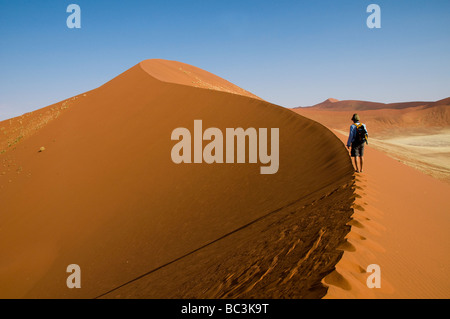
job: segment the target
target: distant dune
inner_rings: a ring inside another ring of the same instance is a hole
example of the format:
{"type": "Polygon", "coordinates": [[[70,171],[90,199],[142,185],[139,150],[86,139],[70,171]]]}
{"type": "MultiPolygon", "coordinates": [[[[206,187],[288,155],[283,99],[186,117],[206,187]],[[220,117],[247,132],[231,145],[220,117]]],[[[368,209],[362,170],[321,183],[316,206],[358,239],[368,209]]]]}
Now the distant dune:
{"type": "Polygon", "coordinates": [[[363,101],[337,101],[331,102],[330,99],[311,107],[300,107],[292,109],[297,113],[305,115],[331,127],[339,129],[347,129],[352,114],[356,112],[362,116],[362,119],[370,124],[372,132],[379,134],[387,133],[386,131],[410,129],[418,130],[423,129],[438,129],[450,127],[450,98],[446,98],[435,102],[410,102],[386,104],[363,101]]]}
{"type": "Polygon", "coordinates": [[[133,67],[99,88],[31,113],[0,123],[2,148],[0,174],[0,297],[7,298],[135,298],[320,298],[327,292],[321,280],[333,270],[343,251],[337,249],[348,232],[353,200],[353,170],[346,149],[335,135],[321,125],[282,107],[268,103],[224,80],[198,68],[173,61],[147,60],[133,67]],[[279,128],[280,165],[277,174],[263,175],[259,172],[260,164],[174,164],[171,159],[171,132],[178,127],[188,128],[192,133],[195,119],[202,119],[204,127],[229,128],[279,128]],[[66,267],[77,263],[81,268],[81,289],[68,289],[66,267]]]}
{"type": "Polygon", "coordinates": [[[359,113],[361,121],[367,125],[369,131],[370,145],[387,153],[388,155],[439,179],[450,182],[450,130],[450,97],[434,102],[413,102],[386,104],[361,101],[344,101],[332,102],[328,100],[315,106],[309,107],[292,109],[297,113],[315,120],[331,129],[348,135],[352,114],[359,113]]]}
{"type": "Polygon", "coordinates": [[[365,101],[351,100],[344,100],[340,101],[336,99],[330,98],[323,102],[306,108],[311,108],[324,110],[341,111],[353,110],[358,111],[370,110],[391,109],[401,109],[413,107],[422,106],[430,104],[430,102],[415,102],[393,103],[381,103],[365,101]]]}

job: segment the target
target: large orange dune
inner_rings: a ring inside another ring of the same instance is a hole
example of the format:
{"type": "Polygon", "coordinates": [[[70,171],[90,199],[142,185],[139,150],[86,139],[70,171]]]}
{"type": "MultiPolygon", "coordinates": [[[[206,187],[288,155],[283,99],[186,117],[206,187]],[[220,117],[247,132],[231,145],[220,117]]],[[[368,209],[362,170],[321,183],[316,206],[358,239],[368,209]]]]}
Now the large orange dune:
{"type": "Polygon", "coordinates": [[[21,117],[0,122],[2,148],[0,174],[0,297],[7,298],[240,298],[318,298],[325,295],[327,287],[320,282],[333,268],[343,253],[336,248],[342,244],[348,231],[353,201],[353,170],[346,149],[334,134],[321,125],[282,107],[268,103],[206,71],[174,61],[147,60],[138,64],[101,87],[21,117]],[[279,169],[276,174],[260,174],[260,163],[212,164],[175,164],[171,158],[172,146],[171,133],[175,128],[184,127],[193,132],[194,120],[202,120],[203,128],[216,127],[225,132],[227,128],[279,128],[279,169]],[[66,284],[67,266],[75,263],[81,267],[81,288],[69,289],[66,284]]]}

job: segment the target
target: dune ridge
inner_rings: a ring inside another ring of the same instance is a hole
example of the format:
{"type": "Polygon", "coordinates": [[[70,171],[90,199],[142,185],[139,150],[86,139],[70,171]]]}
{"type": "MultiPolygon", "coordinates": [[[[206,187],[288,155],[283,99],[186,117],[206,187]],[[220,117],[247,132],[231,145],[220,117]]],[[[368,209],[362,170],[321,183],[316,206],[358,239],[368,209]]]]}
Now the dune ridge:
{"type": "Polygon", "coordinates": [[[192,86],[194,87],[213,90],[235,94],[246,96],[262,100],[261,98],[211,73],[191,65],[176,61],[171,61],[159,59],[144,60],[140,64],[141,68],[153,77],[163,82],[192,86]]]}
{"type": "MultiPolygon", "coordinates": [[[[5,174],[0,176],[0,199],[2,206],[0,217],[0,296],[8,298],[96,298],[131,281],[141,286],[118,296],[161,297],[185,296],[230,298],[234,296],[263,297],[268,286],[271,295],[286,298],[324,296],[325,288],[319,281],[331,270],[341,255],[336,249],[349,229],[346,224],[351,213],[352,168],[345,149],[334,134],[319,124],[283,108],[242,93],[224,82],[187,67],[189,77],[179,69],[179,63],[157,61],[142,62],[86,95],[75,100],[69,109],[0,156],[5,174]],[[217,127],[223,131],[228,127],[280,127],[280,169],[275,175],[259,175],[259,164],[206,164],[176,165],[170,159],[172,129],[179,127],[192,128],[194,119],[202,119],[205,127],[217,127]],[[74,263],[81,266],[83,289],[68,289],[65,285],[67,277],[66,266],[74,263]],[[202,79],[202,83],[192,83],[192,77],[202,79]],[[132,281],[149,272],[151,276],[132,281]],[[145,283],[149,278],[155,282],[154,286],[145,283]],[[280,248],[290,249],[279,256],[280,248]],[[215,287],[207,292],[201,287],[215,287]]],[[[113,294],[104,297],[118,297],[113,294]]]]}
{"type": "MultiPolygon", "coordinates": [[[[363,174],[355,174],[355,199],[353,207],[354,213],[350,222],[351,230],[346,236],[346,243],[341,246],[343,256],[336,266],[336,270],[324,278],[322,282],[329,287],[325,298],[387,298],[391,299],[406,298],[418,298],[425,299],[440,298],[445,299],[450,296],[450,278],[448,274],[450,259],[448,253],[450,242],[447,232],[450,225],[450,205],[447,199],[450,194],[450,186],[421,173],[388,157],[381,152],[369,147],[367,151],[366,167],[363,174]],[[381,271],[381,288],[368,288],[366,281],[370,274],[365,271],[370,264],[379,264],[381,271]]],[[[339,135],[344,143],[346,135],[339,135]]]]}
{"type": "Polygon", "coordinates": [[[450,97],[434,102],[418,102],[382,105],[362,102],[357,105],[343,101],[340,106],[333,107],[330,103],[316,107],[293,109],[298,113],[314,119],[331,129],[346,144],[352,114],[357,112],[369,131],[369,144],[366,148],[364,173],[355,175],[355,190],[352,219],[348,224],[352,228],[346,236],[346,242],[339,247],[344,254],[333,271],[321,281],[329,288],[324,298],[336,299],[347,298],[446,298],[450,295],[448,269],[450,262],[447,252],[450,246],[447,230],[450,226],[449,203],[447,199],[450,194],[450,165],[449,159],[450,97]],[[372,264],[380,265],[381,272],[381,288],[368,288],[366,281],[370,274],[366,268],[372,264]]]}

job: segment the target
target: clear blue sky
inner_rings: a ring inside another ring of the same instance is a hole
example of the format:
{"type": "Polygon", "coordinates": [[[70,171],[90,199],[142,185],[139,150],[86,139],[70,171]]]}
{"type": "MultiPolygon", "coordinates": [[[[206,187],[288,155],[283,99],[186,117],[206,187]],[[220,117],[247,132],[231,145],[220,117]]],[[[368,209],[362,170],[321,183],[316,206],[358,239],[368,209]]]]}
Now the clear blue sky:
{"type": "Polygon", "coordinates": [[[159,58],[185,62],[212,72],[273,103],[287,107],[313,105],[327,98],[368,100],[380,102],[391,102],[421,100],[437,100],[450,96],[450,0],[313,0],[303,1],[225,0],[140,1],[60,0],[0,0],[0,120],[40,108],[98,87],[144,59],[159,58]],[[67,7],[71,2],[81,6],[81,29],[70,29],[66,27],[67,7]],[[376,2],[381,8],[381,29],[370,29],[366,26],[367,6],[376,2]]]}

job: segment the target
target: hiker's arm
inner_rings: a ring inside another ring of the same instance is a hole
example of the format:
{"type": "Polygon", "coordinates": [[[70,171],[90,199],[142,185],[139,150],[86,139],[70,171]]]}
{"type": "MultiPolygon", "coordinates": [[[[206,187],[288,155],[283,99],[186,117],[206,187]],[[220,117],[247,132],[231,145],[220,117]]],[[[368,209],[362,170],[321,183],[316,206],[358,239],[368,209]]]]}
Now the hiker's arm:
{"type": "Polygon", "coordinates": [[[353,124],[350,128],[349,137],[347,143],[347,148],[350,148],[351,144],[353,140],[354,135],[353,124]]]}

